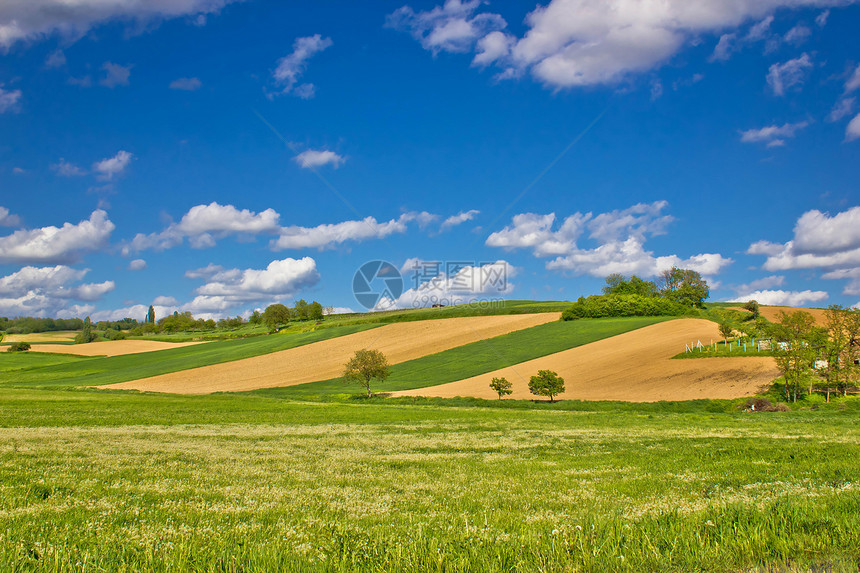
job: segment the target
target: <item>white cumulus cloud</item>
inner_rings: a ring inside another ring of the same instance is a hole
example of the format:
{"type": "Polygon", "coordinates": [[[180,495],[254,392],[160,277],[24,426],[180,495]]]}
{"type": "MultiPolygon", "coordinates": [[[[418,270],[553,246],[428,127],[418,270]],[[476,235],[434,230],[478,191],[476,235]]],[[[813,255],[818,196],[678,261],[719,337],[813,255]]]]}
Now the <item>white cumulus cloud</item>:
{"type": "Polygon", "coordinates": [[[472,303],[499,298],[511,294],[516,286],[509,280],[516,275],[517,269],[504,260],[472,265],[466,265],[452,269],[439,269],[439,273],[431,273],[431,276],[424,276],[426,268],[436,269],[438,265],[434,262],[427,266],[425,261],[414,258],[404,262],[402,272],[406,283],[412,282],[414,286],[404,291],[396,300],[386,297],[381,298],[377,304],[375,310],[384,310],[398,308],[423,308],[438,304],[448,305],[472,303]]]}
{"type": "Polygon", "coordinates": [[[148,0],[144,2],[136,0],[76,0],[72,2],[65,0],[6,0],[0,4],[0,47],[7,48],[20,41],[36,41],[57,33],[67,40],[74,40],[84,35],[90,30],[100,24],[113,21],[127,21],[132,20],[145,24],[152,24],[167,19],[192,15],[217,13],[224,5],[236,0],[148,0]]]}
{"type": "Polygon", "coordinates": [[[105,62],[101,68],[105,75],[99,82],[102,86],[110,88],[112,89],[117,86],[128,86],[132,66],[124,66],[111,62],[105,62]]]}
{"type": "Polygon", "coordinates": [[[333,41],[329,38],[325,38],[318,34],[311,36],[298,38],[294,41],[292,53],[278,60],[277,65],[272,74],[274,81],[281,89],[281,93],[286,94],[292,92],[299,97],[306,99],[314,96],[314,84],[298,84],[307,66],[307,62],[315,55],[331,46],[333,41]]]}
{"type": "MultiPolygon", "coordinates": [[[[440,51],[457,52],[465,52],[470,50],[478,39],[504,28],[508,25],[500,15],[488,13],[474,14],[483,2],[479,0],[462,1],[458,0],[446,0],[445,4],[426,11],[417,12],[408,6],[403,6],[388,16],[386,22],[387,26],[408,32],[426,49],[436,53],[440,51]]],[[[482,53],[487,53],[488,46],[486,42],[481,46],[482,53]]],[[[489,50],[497,50],[499,46],[493,46],[489,50]]]]}
{"type": "Polygon", "coordinates": [[[316,285],[320,279],[315,260],[309,256],[298,259],[289,258],[271,261],[265,269],[219,269],[205,278],[207,282],[195,291],[197,295],[191,302],[182,306],[182,310],[188,310],[196,314],[202,312],[221,312],[235,307],[239,305],[265,301],[277,301],[292,298],[301,290],[316,285]]]}
{"type": "Polygon", "coordinates": [[[99,250],[106,244],[115,226],[108,218],[107,212],[101,210],[95,210],[88,219],[76,224],[66,223],[61,227],[49,226],[36,229],[16,231],[10,235],[0,237],[0,263],[5,264],[49,263],[69,263],[79,260],[82,252],[99,250]]]}
{"type": "Polygon", "coordinates": [[[810,57],[807,53],[803,53],[799,58],[789,60],[781,64],[777,63],[770,66],[766,79],[774,94],[778,96],[785,95],[786,91],[792,88],[803,84],[809,71],[814,67],[810,57]]]}
{"type": "MultiPolygon", "coordinates": [[[[525,17],[525,34],[521,38],[505,32],[507,25],[501,16],[486,10],[487,2],[447,0],[444,5],[417,12],[407,4],[388,16],[387,25],[411,34],[426,49],[433,52],[475,52],[474,65],[484,66],[492,62],[503,70],[498,78],[515,78],[528,71],[540,82],[553,89],[616,83],[631,75],[648,72],[668,62],[685,47],[699,43],[709,35],[719,35],[721,40],[713,59],[727,59],[738,39],[736,30],[748,23],[758,22],[743,39],[747,41],[757,41],[770,35],[769,27],[774,13],[781,9],[838,6],[845,3],[841,0],[736,0],[724,2],[692,2],[688,0],[668,0],[660,2],[643,2],[639,0],[554,0],[541,4],[525,17]]],[[[798,29],[787,39],[795,41],[805,36],[804,30],[798,29]]]]}
{"type": "Polygon", "coordinates": [[[64,265],[50,267],[42,267],[26,266],[11,274],[0,278],[0,315],[43,316],[81,316],[76,312],[93,308],[88,305],[76,305],[73,301],[82,301],[91,302],[99,300],[107,293],[116,289],[113,281],[78,284],[90,270],[86,269],[78,270],[64,265]]]}
{"type": "Polygon", "coordinates": [[[331,165],[336,169],[347,160],[344,157],[330,150],[311,150],[309,149],[297,155],[294,159],[301,167],[313,169],[327,165],[331,165]]]}
{"type": "Polygon", "coordinates": [[[368,239],[381,239],[395,233],[403,233],[407,230],[407,226],[404,214],[401,218],[379,223],[374,217],[367,217],[361,220],[346,221],[335,224],[324,224],[313,227],[290,226],[281,228],[279,238],[271,240],[270,247],[276,251],[288,249],[315,248],[320,249],[350,241],[360,241],[368,239]]]}
{"type": "Polygon", "coordinates": [[[0,206],[0,226],[13,227],[20,225],[21,221],[19,217],[10,213],[9,209],[4,207],[0,206]]]}
{"type": "Polygon", "coordinates": [[[103,159],[94,163],[92,167],[93,172],[98,174],[99,180],[110,180],[119,175],[125,170],[133,158],[133,154],[121,149],[115,156],[103,159]]]}
{"type": "Polygon", "coordinates": [[[860,138],[860,114],[858,114],[850,121],[846,128],[845,142],[853,141],[860,138]]]}
{"type": "Polygon", "coordinates": [[[22,91],[18,89],[12,90],[8,90],[4,89],[2,84],[0,84],[0,114],[16,110],[22,95],[22,91]]]}
{"type": "Polygon", "coordinates": [[[740,295],[726,302],[745,302],[750,300],[754,300],[761,304],[779,306],[803,306],[808,303],[813,302],[820,302],[828,299],[828,293],[821,291],[814,291],[810,290],[798,291],[772,290],[759,290],[740,295]]]}
{"type": "Polygon", "coordinates": [[[845,279],[853,281],[846,287],[847,294],[860,293],[860,207],[853,207],[834,215],[814,210],[804,213],[798,220],[795,226],[792,240],[782,244],[766,241],[759,241],[751,245],[746,253],[767,256],[762,268],[771,271],[806,269],[820,269],[828,271],[821,277],[828,279],[845,279]]]}
{"type": "Polygon", "coordinates": [[[741,137],[741,141],[745,143],[764,143],[769,147],[785,145],[785,139],[789,139],[795,137],[796,133],[809,125],[807,121],[793,123],[786,123],[780,126],[776,125],[766,126],[761,128],[745,130],[740,131],[741,137]]]}
{"type": "Polygon", "coordinates": [[[174,90],[189,91],[194,91],[199,89],[202,87],[202,83],[197,77],[193,77],[189,78],[179,78],[173,81],[169,84],[169,88],[174,90]]]}
{"type": "Polygon", "coordinates": [[[149,249],[164,250],[180,245],[187,236],[194,248],[202,248],[214,246],[217,238],[222,238],[229,235],[242,234],[275,233],[279,228],[278,222],[280,215],[270,208],[258,213],[245,209],[240,210],[232,205],[221,205],[215,202],[205,205],[198,205],[191,208],[182,218],[179,223],[173,223],[161,232],[146,234],[139,233],[129,242],[123,245],[122,251],[124,255],[149,249]]]}
{"type": "Polygon", "coordinates": [[[689,268],[705,275],[716,275],[733,260],[714,253],[703,253],[687,258],[676,255],[654,256],[653,252],[645,250],[644,244],[648,236],[662,235],[673,217],[661,214],[667,205],[664,200],[649,204],[638,204],[626,209],[595,215],[591,213],[576,213],[564,219],[558,229],[554,230],[556,219],[555,213],[544,215],[526,213],[513,216],[512,224],[499,231],[491,234],[486,241],[487,246],[510,249],[530,248],[537,257],[557,257],[546,263],[546,268],[601,277],[614,273],[654,276],[673,266],[689,268]],[[587,233],[587,238],[597,246],[585,247],[579,245],[580,238],[587,233]]]}
{"type": "Polygon", "coordinates": [[[447,218],[443,221],[440,227],[440,231],[445,231],[451,228],[472,220],[481,212],[473,209],[474,210],[463,211],[447,218]]]}

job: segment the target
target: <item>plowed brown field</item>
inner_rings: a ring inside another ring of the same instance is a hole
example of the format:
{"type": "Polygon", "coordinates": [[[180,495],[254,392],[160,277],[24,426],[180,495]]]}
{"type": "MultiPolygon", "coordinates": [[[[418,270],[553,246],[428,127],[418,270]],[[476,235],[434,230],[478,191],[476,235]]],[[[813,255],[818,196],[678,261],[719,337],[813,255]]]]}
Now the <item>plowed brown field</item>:
{"type": "Polygon", "coordinates": [[[391,364],[398,363],[559,319],[559,312],[534,314],[452,318],[390,324],[369,330],[257,357],[182,371],[139,380],[104,386],[106,388],[191,394],[200,394],[229,391],[244,391],[263,388],[288,386],[334,378],[341,375],[345,364],[357,349],[376,349],[383,352],[391,364]]]}
{"type": "Polygon", "coordinates": [[[825,312],[823,309],[801,308],[778,306],[759,306],[759,313],[771,322],[779,322],[779,314],[781,311],[790,314],[797,311],[803,311],[812,315],[818,325],[820,326],[824,325],[826,321],[825,312]]]}
{"type": "Polygon", "coordinates": [[[182,342],[176,343],[142,340],[118,340],[114,341],[94,342],[86,344],[67,345],[45,344],[31,344],[31,351],[37,352],[71,354],[83,356],[115,356],[148,352],[201,344],[206,342],[182,342]]]}
{"type": "Polygon", "coordinates": [[[725,399],[755,394],[779,376],[773,358],[713,358],[670,360],[672,356],[684,351],[685,344],[699,340],[706,344],[712,339],[719,339],[716,323],[699,319],[680,319],[661,323],[579,347],[478,376],[437,386],[395,393],[394,395],[444,397],[470,396],[490,399],[498,397],[489,386],[491,378],[504,376],[513,384],[512,399],[534,399],[528,389],[528,379],[540,369],[553,370],[565,379],[566,392],[559,399],[600,400],[617,400],[639,402],[667,400],[687,400],[704,398],[725,399]]]}

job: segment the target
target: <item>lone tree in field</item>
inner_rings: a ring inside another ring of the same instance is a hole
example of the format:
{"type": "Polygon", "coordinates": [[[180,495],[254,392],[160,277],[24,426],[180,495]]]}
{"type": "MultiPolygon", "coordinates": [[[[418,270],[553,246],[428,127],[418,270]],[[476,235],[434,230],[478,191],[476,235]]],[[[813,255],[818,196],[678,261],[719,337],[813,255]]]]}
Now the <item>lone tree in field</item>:
{"type": "Polygon", "coordinates": [[[357,382],[367,390],[368,397],[372,396],[370,388],[371,381],[375,379],[381,382],[385,380],[390,374],[388,362],[383,353],[377,350],[358,350],[345,366],[345,370],[343,376],[347,382],[357,382]]]}
{"type": "Polygon", "coordinates": [[[289,323],[291,318],[291,313],[288,307],[282,304],[274,304],[267,307],[262,315],[262,319],[271,332],[275,331],[278,326],[289,323]]]}
{"type": "Polygon", "coordinates": [[[512,383],[502,376],[501,378],[493,377],[490,383],[490,387],[498,394],[500,401],[504,395],[508,395],[512,394],[512,383]]]}
{"type": "Polygon", "coordinates": [[[529,389],[532,394],[539,396],[545,396],[549,397],[551,404],[554,400],[554,396],[563,393],[565,389],[564,384],[564,379],[558,376],[558,374],[550,370],[539,370],[537,375],[531,377],[529,383],[529,389]]]}
{"type": "Polygon", "coordinates": [[[760,313],[759,305],[756,300],[751,300],[744,304],[743,308],[753,314],[753,318],[758,318],[760,313]]]}
{"type": "Polygon", "coordinates": [[[733,329],[732,325],[727,322],[721,322],[718,327],[720,334],[725,341],[732,335],[733,329]]]}
{"type": "Polygon", "coordinates": [[[154,307],[151,305],[149,308],[146,319],[146,322],[150,324],[155,324],[156,320],[156,317],[154,307]]]}

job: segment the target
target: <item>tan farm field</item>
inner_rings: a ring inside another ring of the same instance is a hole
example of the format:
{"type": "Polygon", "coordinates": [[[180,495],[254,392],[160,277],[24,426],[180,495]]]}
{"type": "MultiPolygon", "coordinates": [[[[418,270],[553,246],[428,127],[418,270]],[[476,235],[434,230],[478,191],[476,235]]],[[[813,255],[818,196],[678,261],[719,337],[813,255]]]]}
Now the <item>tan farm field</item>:
{"type": "Polygon", "coordinates": [[[94,342],[85,344],[67,345],[31,344],[31,352],[37,352],[71,354],[83,356],[116,356],[156,351],[206,343],[205,341],[185,342],[176,343],[144,340],[119,340],[115,341],[94,342]]]}
{"type": "Polygon", "coordinates": [[[779,315],[781,311],[790,314],[800,310],[808,313],[813,316],[817,325],[822,326],[826,323],[825,309],[787,307],[783,306],[760,306],[759,311],[762,316],[773,323],[779,322],[779,315]]]}
{"type": "Polygon", "coordinates": [[[506,377],[513,385],[512,399],[534,399],[528,389],[528,379],[542,369],[553,370],[565,379],[565,392],[558,399],[599,400],[613,400],[647,402],[664,400],[727,399],[757,394],[779,376],[773,357],[713,358],[671,360],[672,356],[684,351],[686,344],[700,340],[704,344],[720,338],[716,323],[700,319],[680,319],[661,323],[475,377],[432,387],[393,393],[399,396],[455,397],[466,396],[491,399],[498,397],[488,385],[493,377],[506,377]]]}
{"type": "Polygon", "coordinates": [[[23,342],[32,344],[37,343],[43,343],[72,342],[79,331],[55,331],[49,332],[23,334],[8,334],[4,336],[3,343],[12,343],[23,342]]]}
{"type": "Polygon", "coordinates": [[[289,386],[334,378],[341,375],[345,364],[358,349],[375,349],[383,352],[391,365],[511,332],[558,320],[559,313],[532,314],[450,318],[389,324],[381,327],[270,354],[101,387],[106,388],[189,394],[205,394],[215,392],[244,391],[264,388],[289,386]]]}

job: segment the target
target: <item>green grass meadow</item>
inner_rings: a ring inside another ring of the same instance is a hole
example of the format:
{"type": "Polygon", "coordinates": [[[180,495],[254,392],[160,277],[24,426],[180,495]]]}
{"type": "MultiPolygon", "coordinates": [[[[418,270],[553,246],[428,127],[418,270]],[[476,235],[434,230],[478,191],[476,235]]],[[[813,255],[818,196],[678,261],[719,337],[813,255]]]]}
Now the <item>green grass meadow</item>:
{"type": "MultiPolygon", "coordinates": [[[[802,401],[786,412],[752,413],[742,411],[743,400],[637,403],[362,397],[359,388],[332,381],[248,393],[187,396],[96,390],[86,387],[263,354],[377,326],[370,322],[226,341],[126,357],[80,358],[67,355],[0,353],[0,571],[33,572],[125,571],[170,572],[634,572],[859,571],[860,553],[860,398],[802,401]]],[[[550,323],[394,366],[390,381],[374,391],[424,386],[469,376],[651,324],[659,319],[634,318],[550,323]]]]}

